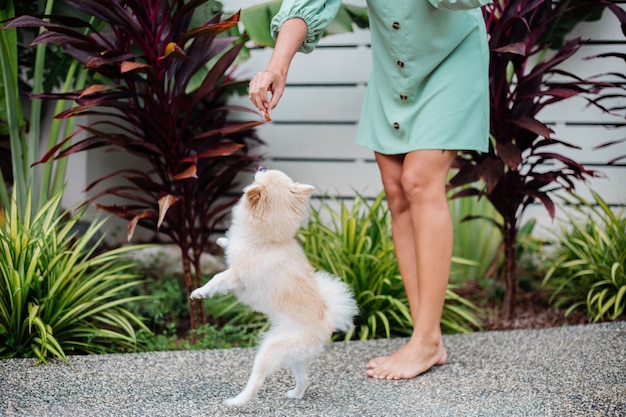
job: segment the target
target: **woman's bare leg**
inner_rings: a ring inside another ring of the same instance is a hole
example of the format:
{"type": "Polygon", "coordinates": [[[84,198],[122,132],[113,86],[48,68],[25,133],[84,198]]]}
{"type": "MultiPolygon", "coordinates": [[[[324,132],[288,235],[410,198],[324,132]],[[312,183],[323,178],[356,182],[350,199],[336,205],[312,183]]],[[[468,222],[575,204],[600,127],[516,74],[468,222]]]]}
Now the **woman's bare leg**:
{"type": "Polygon", "coordinates": [[[456,153],[451,151],[424,150],[412,152],[404,156],[376,154],[391,214],[395,248],[413,320],[413,334],[408,343],[390,356],[373,359],[368,364],[367,376],[381,379],[395,379],[412,378],[435,366],[446,362],[446,354],[441,335],[440,322],[449,275],[453,241],[451,221],[445,191],[445,180],[456,153]]]}

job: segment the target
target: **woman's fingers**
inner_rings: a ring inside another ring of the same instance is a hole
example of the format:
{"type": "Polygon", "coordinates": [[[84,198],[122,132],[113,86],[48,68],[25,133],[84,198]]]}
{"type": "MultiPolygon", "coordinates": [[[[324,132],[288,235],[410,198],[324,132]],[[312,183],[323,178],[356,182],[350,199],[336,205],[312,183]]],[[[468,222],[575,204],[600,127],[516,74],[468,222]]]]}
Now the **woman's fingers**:
{"type": "Polygon", "coordinates": [[[264,111],[269,108],[269,101],[268,96],[271,91],[272,85],[272,81],[268,74],[260,72],[252,79],[249,85],[249,97],[251,101],[260,111],[264,111]]]}
{"type": "Polygon", "coordinates": [[[270,121],[269,111],[277,106],[283,92],[285,83],[283,79],[277,75],[269,72],[259,72],[251,81],[249,85],[249,98],[252,104],[263,113],[266,120],[270,121]]]}

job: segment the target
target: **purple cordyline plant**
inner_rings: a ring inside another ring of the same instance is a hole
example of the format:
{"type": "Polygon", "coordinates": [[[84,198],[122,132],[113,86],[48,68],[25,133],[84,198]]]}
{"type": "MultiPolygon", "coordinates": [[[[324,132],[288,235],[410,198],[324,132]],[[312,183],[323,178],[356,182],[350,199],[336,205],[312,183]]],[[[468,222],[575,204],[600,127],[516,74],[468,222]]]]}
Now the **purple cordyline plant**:
{"type": "Polygon", "coordinates": [[[505,294],[502,313],[505,319],[511,319],[515,309],[517,278],[516,241],[521,219],[526,207],[539,200],[553,218],[555,214],[555,206],[550,194],[558,190],[574,190],[576,180],[586,180],[598,174],[573,160],[548,148],[554,144],[575,147],[552,136],[553,131],[537,118],[537,114],[547,106],[578,96],[585,98],[591,105],[597,105],[595,99],[602,90],[616,85],[600,81],[598,77],[582,79],[559,68],[560,64],[572,57],[586,41],[579,38],[567,40],[552,54],[545,53],[553,45],[550,38],[556,25],[576,11],[592,8],[605,7],[618,16],[623,28],[626,23],[624,10],[609,1],[498,0],[483,8],[488,34],[490,50],[490,102],[491,106],[490,149],[487,153],[465,152],[459,155],[456,162],[457,171],[450,182],[450,187],[472,185],[456,193],[455,197],[474,195],[487,197],[503,218],[502,224],[497,224],[503,235],[505,294]],[[554,75],[565,81],[552,81],[554,75]]]}
{"type": "MultiPolygon", "coordinates": [[[[263,123],[255,110],[226,104],[231,92],[247,88],[247,80],[235,80],[232,76],[232,67],[244,44],[242,36],[226,36],[229,30],[236,30],[239,13],[225,18],[220,14],[198,27],[190,27],[193,13],[208,0],[137,0],[129,1],[107,0],[64,0],[67,4],[101,21],[105,29],[99,30],[80,18],[57,15],[16,17],[7,27],[43,27],[47,29],[31,43],[51,43],[61,45],[66,52],[95,74],[96,83],[69,94],[40,94],[37,99],[74,99],[77,105],[55,117],[89,116],[88,121],[47,153],[40,162],[66,157],[77,152],[98,148],[129,153],[148,164],[148,169],[129,167],[112,172],[92,183],[88,189],[101,186],[112,177],[124,177],[125,185],[107,187],[88,200],[94,201],[105,195],[121,197],[126,203],[113,205],[97,205],[101,209],[128,220],[128,240],[132,236],[137,225],[159,230],[181,249],[185,284],[189,292],[202,284],[200,254],[209,249],[211,235],[237,198],[229,197],[238,174],[260,158],[249,153],[249,145],[257,140],[253,128],[263,123]],[[232,111],[256,114],[256,120],[232,121],[228,116],[232,111]],[[72,143],[78,132],[86,132],[86,137],[72,143]],[[87,35],[78,29],[89,28],[87,35]]],[[[190,303],[190,327],[195,328],[205,320],[201,301],[190,303]]]]}

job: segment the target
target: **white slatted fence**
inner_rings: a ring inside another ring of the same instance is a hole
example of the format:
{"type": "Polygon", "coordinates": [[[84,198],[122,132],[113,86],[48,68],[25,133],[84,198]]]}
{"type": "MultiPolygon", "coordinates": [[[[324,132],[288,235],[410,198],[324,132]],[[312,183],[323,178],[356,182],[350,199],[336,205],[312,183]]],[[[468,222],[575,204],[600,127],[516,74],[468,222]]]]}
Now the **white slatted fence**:
{"type": "MultiPolygon", "coordinates": [[[[371,64],[368,30],[357,29],[354,33],[335,35],[322,39],[317,49],[311,54],[297,54],[290,69],[287,88],[279,106],[272,113],[273,121],[259,128],[259,135],[266,143],[263,151],[267,166],[283,170],[296,180],[316,186],[316,196],[329,195],[350,198],[356,191],[371,198],[383,189],[371,151],[354,144],[361,105],[371,64]]],[[[599,193],[612,205],[626,205],[626,159],[608,167],[607,162],[619,155],[626,155],[626,143],[594,151],[596,145],[626,137],[626,121],[588,106],[583,98],[575,98],[547,107],[538,117],[554,129],[556,138],[580,146],[580,150],[566,148],[559,145],[546,149],[564,154],[605,174],[605,178],[595,178],[587,184],[576,185],[580,194],[589,198],[588,186],[599,193]],[[620,125],[611,129],[606,125],[620,125]]],[[[626,40],[620,29],[617,19],[606,10],[600,22],[580,23],[573,33],[591,41],[561,67],[581,77],[587,77],[605,72],[625,73],[626,63],[618,59],[585,59],[590,56],[607,52],[626,51],[626,40]]],[[[239,68],[239,75],[249,77],[265,68],[272,51],[269,47],[252,49],[252,58],[239,68]]],[[[529,208],[526,219],[537,218],[541,226],[549,226],[551,222],[545,210],[538,205],[529,208]]],[[[226,3],[229,10],[244,8],[262,2],[247,0],[236,0],[226,3]]],[[[615,76],[605,79],[614,82],[624,82],[615,76]]],[[[352,4],[365,5],[365,1],[353,1],[352,4]]],[[[243,98],[240,103],[247,105],[243,98]]]]}

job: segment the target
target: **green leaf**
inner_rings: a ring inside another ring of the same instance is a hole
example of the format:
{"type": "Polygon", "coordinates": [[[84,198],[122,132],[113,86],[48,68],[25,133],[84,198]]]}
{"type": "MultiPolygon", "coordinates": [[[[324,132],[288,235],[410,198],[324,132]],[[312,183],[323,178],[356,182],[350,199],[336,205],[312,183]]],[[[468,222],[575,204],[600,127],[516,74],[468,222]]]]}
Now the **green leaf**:
{"type": "MultiPolygon", "coordinates": [[[[29,166],[24,163],[26,149],[23,128],[25,124],[21,111],[22,105],[19,97],[17,73],[18,64],[17,55],[17,37],[15,29],[4,29],[2,24],[0,28],[0,67],[1,73],[0,92],[4,98],[0,104],[0,119],[5,121],[10,139],[11,157],[14,181],[13,187],[19,198],[18,206],[22,211],[28,185],[27,174],[29,166]]],[[[0,202],[5,208],[10,206],[5,182],[0,171],[0,202]]],[[[14,16],[13,1],[8,1],[0,12],[0,21],[14,16]]]]}
{"type": "Polygon", "coordinates": [[[260,46],[269,46],[273,47],[275,43],[270,30],[270,23],[273,16],[277,14],[281,6],[282,0],[278,0],[260,4],[241,10],[241,21],[250,39],[260,46]]]}
{"type": "MultiPolygon", "coordinates": [[[[271,33],[270,26],[271,20],[279,12],[282,1],[278,0],[255,5],[241,10],[241,21],[249,37],[256,45],[273,47],[275,43],[271,33]]],[[[362,28],[367,27],[369,22],[366,7],[361,7],[342,3],[336,17],[330,23],[323,34],[325,36],[349,32],[352,32],[354,24],[362,28]]]]}
{"type": "MultiPolygon", "coordinates": [[[[350,333],[350,337],[361,340],[369,338],[405,336],[412,332],[412,320],[403,285],[398,268],[391,232],[390,217],[384,194],[380,193],[373,201],[357,194],[357,198],[351,201],[328,198],[311,207],[309,221],[298,233],[298,238],[314,268],[327,271],[339,277],[350,286],[354,293],[361,312],[356,319],[354,331],[350,333]]],[[[472,312],[476,309],[471,303],[448,289],[446,298],[450,304],[467,306],[461,315],[454,309],[443,309],[446,321],[442,323],[445,331],[471,331],[471,327],[463,322],[467,320],[474,325],[480,322],[472,312]]],[[[453,261],[460,264],[474,264],[457,256],[453,261]]]]}
{"type": "Polygon", "coordinates": [[[93,256],[93,248],[88,245],[97,230],[104,226],[104,221],[96,221],[80,236],[70,230],[79,218],[71,216],[67,222],[63,217],[52,216],[49,212],[58,212],[61,200],[60,194],[50,199],[43,207],[42,211],[36,211],[25,221],[16,209],[12,211],[8,222],[0,231],[0,255],[11,262],[0,262],[0,327],[12,336],[12,342],[0,349],[0,358],[23,356],[36,356],[40,362],[45,362],[49,356],[67,360],[66,352],[79,353],[103,352],[116,346],[121,349],[133,350],[136,343],[135,327],[148,330],[140,319],[123,307],[129,303],[144,300],[143,296],[123,296],[123,292],[140,284],[132,270],[133,265],[123,258],[134,247],[124,247],[93,256]]]}

